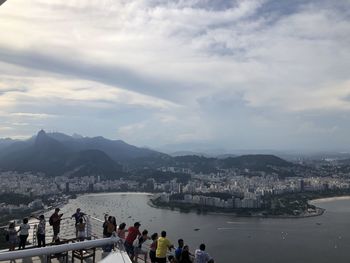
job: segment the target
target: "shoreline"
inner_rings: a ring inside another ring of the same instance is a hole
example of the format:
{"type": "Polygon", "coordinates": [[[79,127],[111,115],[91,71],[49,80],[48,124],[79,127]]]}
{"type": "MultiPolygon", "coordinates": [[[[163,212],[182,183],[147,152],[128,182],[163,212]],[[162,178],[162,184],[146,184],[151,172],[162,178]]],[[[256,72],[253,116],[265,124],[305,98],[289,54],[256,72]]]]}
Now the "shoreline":
{"type": "MultiPolygon", "coordinates": [[[[205,212],[200,212],[200,214],[206,215],[223,215],[239,217],[254,218],[266,218],[291,219],[291,218],[295,219],[313,217],[319,216],[323,215],[326,209],[316,206],[316,213],[301,214],[297,216],[291,215],[264,215],[257,213],[256,214],[252,213],[251,215],[237,214],[237,212],[209,211],[205,212]]],[[[97,193],[92,192],[88,193],[83,193],[75,194],[74,198],[71,196],[59,204],[57,204],[57,207],[61,207],[69,202],[69,200],[72,200],[82,196],[119,195],[126,195],[130,194],[137,195],[153,196],[158,193],[142,192],[101,192],[97,193]]],[[[312,199],[308,200],[309,203],[315,205],[330,201],[345,200],[350,200],[350,195],[343,196],[338,196],[328,197],[312,199]]],[[[183,210],[178,207],[174,207],[160,206],[153,203],[150,198],[147,202],[148,206],[158,209],[163,209],[181,212],[184,213],[197,213],[196,209],[183,210]]],[[[51,207],[46,209],[42,209],[40,214],[44,214],[49,212],[55,208],[51,207]]],[[[33,214],[37,215],[36,210],[33,214]]]]}
{"type": "MultiPolygon", "coordinates": [[[[219,215],[232,216],[244,218],[265,218],[286,219],[297,219],[314,217],[323,215],[323,213],[327,210],[325,209],[320,207],[316,207],[316,212],[314,213],[305,213],[297,216],[291,215],[262,215],[261,212],[259,213],[249,215],[239,214],[236,212],[225,212],[217,211],[219,212],[210,211],[206,212],[206,211],[201,212],[198,214],[207,215],[219,215]]],[[[178,207],[160,206],[153,203],[151,199],[147,201],[147,204],[151,207],[158,209],[163,209],[180,212],[181,213],[197,213],[197,210],[193,209],[185,210],[185,211],[178,207]]]]}
{"type": "Polygon", "coordinates": [[[350,199],[350,195],[346,196],[336,196],[332,197],[318,198],[310,200],[309,199],[310,204],[311,202],[320,203],[324,203],[330,201],[347,200],[349,200],[350,199]]]}

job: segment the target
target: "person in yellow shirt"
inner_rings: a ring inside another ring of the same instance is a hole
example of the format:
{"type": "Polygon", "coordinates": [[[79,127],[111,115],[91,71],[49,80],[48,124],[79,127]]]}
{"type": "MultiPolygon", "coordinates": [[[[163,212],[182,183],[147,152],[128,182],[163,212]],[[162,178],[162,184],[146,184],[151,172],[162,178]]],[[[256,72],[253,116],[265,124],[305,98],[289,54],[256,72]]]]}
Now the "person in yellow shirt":
{"type": "Polygon", "coordinates": [[[159,263],[166,263],[166,258],[168,249],[170,250],[174,248],[169,239],[166,238],[166,231],[162,231],[161,233],[161,237],[159,237],[157,242],[156,257],[156,262],[159,263]]]}

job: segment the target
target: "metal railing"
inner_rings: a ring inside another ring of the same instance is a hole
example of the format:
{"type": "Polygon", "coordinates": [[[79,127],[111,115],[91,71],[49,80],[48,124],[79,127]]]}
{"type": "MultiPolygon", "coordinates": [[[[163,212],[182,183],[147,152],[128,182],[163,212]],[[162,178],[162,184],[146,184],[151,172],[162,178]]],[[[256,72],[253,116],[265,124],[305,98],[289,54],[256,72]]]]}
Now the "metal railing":
{"type": "MultiPolygon", "coordinates": [[[[113,237],[101,239],[93,240],[88,240],[80,242],[57,245],[39,248],[34,248],[23,250],[12,251],[0,253],[0,261],[11,261],[17,259],[28,258],[38,256],[57,254],[64,252],[72,251],[105,246],[105,245],[116,244],[122,255],[126,253],[121,250],[123,247],[122,240],[114,235],[113,237]]],[[[127,255],[124,259],[124,262],[132,262],[127,255]]]]}

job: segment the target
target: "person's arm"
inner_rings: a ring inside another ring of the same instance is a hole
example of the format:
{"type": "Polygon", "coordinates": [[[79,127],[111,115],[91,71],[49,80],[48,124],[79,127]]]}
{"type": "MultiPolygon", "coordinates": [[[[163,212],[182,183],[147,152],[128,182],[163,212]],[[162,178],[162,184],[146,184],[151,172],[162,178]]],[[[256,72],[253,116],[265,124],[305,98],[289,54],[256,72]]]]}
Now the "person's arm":
{"type": "Polygon", "coordinates": [[[172,242],[168,241],[168,248],[171,252],[171,249],[174,249],[174,245],[170,243],[172,242]]]}

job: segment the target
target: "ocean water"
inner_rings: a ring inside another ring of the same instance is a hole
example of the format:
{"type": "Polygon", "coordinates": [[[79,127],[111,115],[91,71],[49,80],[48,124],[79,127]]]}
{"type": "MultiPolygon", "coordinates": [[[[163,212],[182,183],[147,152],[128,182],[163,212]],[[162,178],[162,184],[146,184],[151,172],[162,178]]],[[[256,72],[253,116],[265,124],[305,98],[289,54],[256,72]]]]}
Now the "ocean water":
{"type": "Polygon", "coordinates": [[[176,245],[177,239],[182,238],[189,245],[191,250],[196,249],[200,243],[206,243],[208,253],[215,258],[216,262],[265,263],[283,262],[287,263],[318,262],[328,263],[333,262],[341,263],[350,262],[350,198],[342,198],[327,199],[312,201],[316,205],[326,209],[325,213],[321,216],[309,218],[291,219],[261,218],[245,218],[228,215],[198,214],[194,212],[186,213],[150,207],[148,203],[150,195],[133,193],[111,193],[107,194],[92,194],[80,196],[76,200],[71,200],[61,209],[65,216],[70,216],[78,206],[86,213],[102,219],[105,213],[115,216],[118,224],[124,221],[129,227],[136,221],[141,221],[141,230],[146,229],[151,233],[166,230],[171,241],[176,245]]]}

